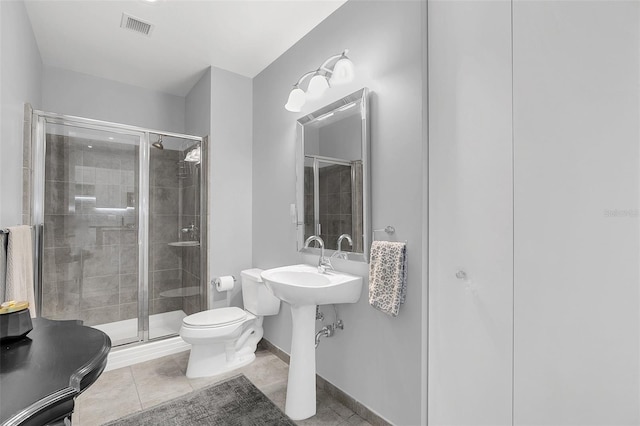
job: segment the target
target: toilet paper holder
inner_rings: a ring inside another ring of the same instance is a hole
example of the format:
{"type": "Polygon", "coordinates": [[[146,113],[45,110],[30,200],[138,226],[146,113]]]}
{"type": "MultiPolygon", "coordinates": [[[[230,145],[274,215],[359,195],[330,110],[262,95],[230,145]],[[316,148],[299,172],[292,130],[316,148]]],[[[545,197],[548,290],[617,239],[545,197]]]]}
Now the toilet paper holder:
{"type": "MultiPolygon", "coordinates": [[[[227,276],[223,276],[215,278],[212,283],[212,287],[214,287],[216,291],[221,292],[232,292],[236,286],[236,278],[232,274],[227,276]]],[[[229,295],[231,293],[226,293],[229,295]]]]}
{"type": "MultiPolygon", "coordinates": [[[[222,277],[217,277],[212,279],[210,284],[213,286],[215,286],[215,282],[217,278],[218,279],[222,277]]],[[[238,281],[237,280],[235,276],[236,275],[231,275],[231,276],[233,279],[234,283],[238,281]]]]}

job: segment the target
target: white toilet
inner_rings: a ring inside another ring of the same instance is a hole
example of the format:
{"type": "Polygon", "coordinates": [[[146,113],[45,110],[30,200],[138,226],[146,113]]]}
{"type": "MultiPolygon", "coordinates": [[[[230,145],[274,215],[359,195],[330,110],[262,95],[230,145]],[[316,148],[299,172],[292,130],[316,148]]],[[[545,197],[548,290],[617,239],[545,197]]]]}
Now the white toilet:
{"type": "Polygon", "coordinates": [[[188,378],[205,377],[220,374],[247,365],[255,359],[255,351],[258,343],[263,335],[263,316],[279,314],[280,302],[265,286],[260,276],[262,269],[249,269],[241,272],[241,280],[244,310],[236,307],[228,307],[208,310],[187,316],[183,319],[180,335],[184,341],[192,345],[186,374],[188,378]]]}

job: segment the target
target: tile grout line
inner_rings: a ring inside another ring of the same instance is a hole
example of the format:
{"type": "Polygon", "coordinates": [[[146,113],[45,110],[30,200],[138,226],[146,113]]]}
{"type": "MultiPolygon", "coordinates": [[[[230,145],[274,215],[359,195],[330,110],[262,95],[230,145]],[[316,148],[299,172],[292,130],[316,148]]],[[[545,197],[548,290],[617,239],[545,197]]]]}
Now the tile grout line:
{"type": "Polygon", "coordinates": [[[140,408],[141,409],[137,411],[142,411],[143,409],[143,405],[140,396],[138,388],[138,385],[136,381],[135,376],[133,372],[132,366],[129,366],[125,368],[127,368],[129,369],[134,385],[136,391],[136,395],[137,395],[140,408]]]}

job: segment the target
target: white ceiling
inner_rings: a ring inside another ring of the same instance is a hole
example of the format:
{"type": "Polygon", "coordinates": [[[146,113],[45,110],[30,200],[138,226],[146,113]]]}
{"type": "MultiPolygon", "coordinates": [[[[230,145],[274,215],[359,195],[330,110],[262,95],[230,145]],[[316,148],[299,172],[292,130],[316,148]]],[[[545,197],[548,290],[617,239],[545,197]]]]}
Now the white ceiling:
{"type": "Polygon", "coordinates": [[[71,70],[154,90],[185,96],[210,65],[250,77],[255,76],[347,0],[291,0],[285,1],[249,0],[158,0],[154,3],[143,0],[113,1],[99,0],[26,0],[26,6],[44,65],[71,70]],[[120,28],[122,12],[156,25],[150,37],[120,28]]]}

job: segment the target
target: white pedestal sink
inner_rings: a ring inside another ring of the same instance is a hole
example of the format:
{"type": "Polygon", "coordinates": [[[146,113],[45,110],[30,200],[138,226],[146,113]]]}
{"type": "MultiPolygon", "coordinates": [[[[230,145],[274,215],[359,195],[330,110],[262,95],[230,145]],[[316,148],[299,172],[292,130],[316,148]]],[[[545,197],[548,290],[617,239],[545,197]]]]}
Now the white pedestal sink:
{"type": "Polygon", "coordinates": [[[261,275],[266,285],[275,296],[291,305],[292,321],[292,330],[291,353],[285,409],[286,414],[294,420],[303,420],[316,414],[315,351],[315,306],[325,304],[354,303],[358,301],[361,295],[363,279],[361,277],[335,271],[328,271],[322,275],[315,266],[302,264],[271,269],[263,271],[261,275]]]}

